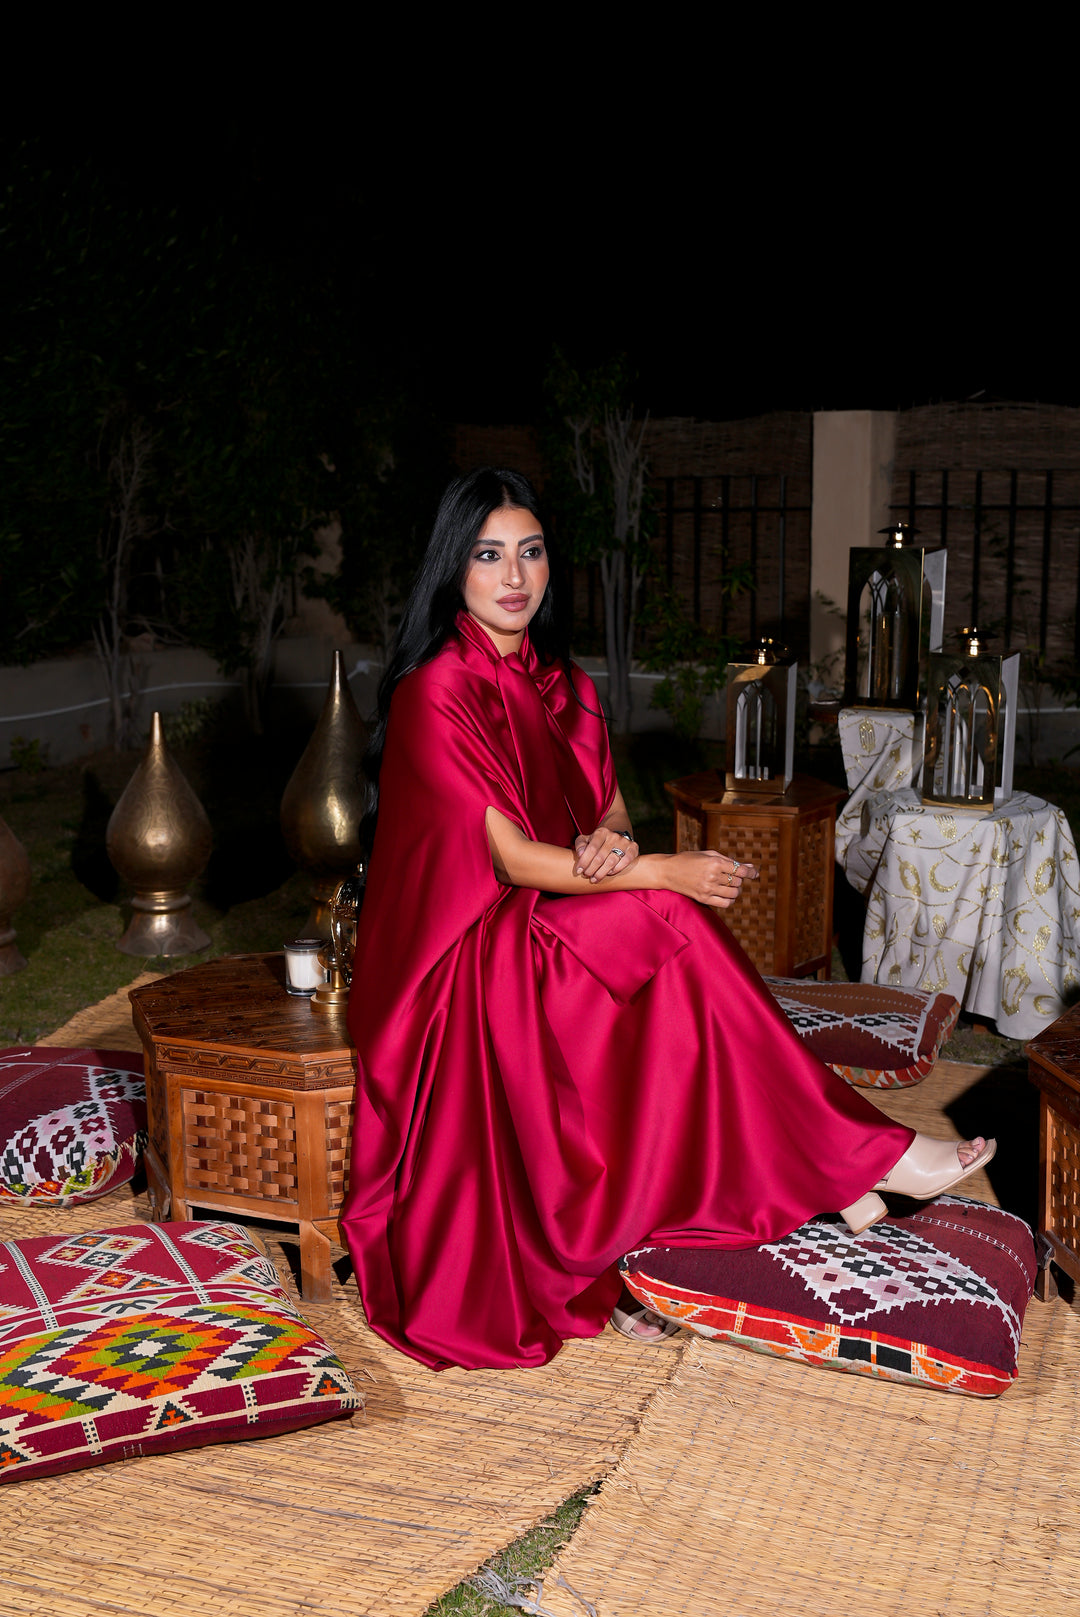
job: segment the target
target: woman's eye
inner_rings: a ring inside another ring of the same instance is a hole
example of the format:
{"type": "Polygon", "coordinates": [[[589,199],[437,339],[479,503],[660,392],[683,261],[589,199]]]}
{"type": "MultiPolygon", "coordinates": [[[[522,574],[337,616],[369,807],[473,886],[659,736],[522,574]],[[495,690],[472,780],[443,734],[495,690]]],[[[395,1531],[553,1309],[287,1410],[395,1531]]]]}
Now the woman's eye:
{"type": "Polygon", "coordinates": [[[498,560],[499,553],[493,550],[489,549],[480,551],[474,556],[474,560],[488,562],[498,560]]]}
{"type": "Polygon", "coordinates": [[[538,544],[527,548],[523,554],[526,558],[535,559],[543,555],[543,546],[538,544]]]}

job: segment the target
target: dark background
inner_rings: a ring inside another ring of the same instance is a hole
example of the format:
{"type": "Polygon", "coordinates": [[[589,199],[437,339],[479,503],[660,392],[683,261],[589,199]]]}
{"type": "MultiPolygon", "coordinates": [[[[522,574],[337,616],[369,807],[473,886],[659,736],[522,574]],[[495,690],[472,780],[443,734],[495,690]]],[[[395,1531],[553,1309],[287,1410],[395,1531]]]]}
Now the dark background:
{"type": "Polygon", "coordinates": [[[790,130],[773,159],[730,143],[728,133],[619,145],[618,132],[533,128],[499,102],[490,117],[435,115],[424,125],[382,103],[355,117],[340,109],[316,117],[131,132],[98,127],[41,138],[59,163],[84,155],[128,199],[176,203],[189,230],[213,214],[229,219],[246,251],[288,262],[314,283],[329,270],[347,290],[367,352],[451,421],[531,421],[538,411],[543,373],[557,344],[580,368],[625,351],[637,376],[635,403],[654,414],[721,419],[778,409],[893,408],[971,397],[1080,404],[1072,218],[1040,162],[959,135],[931,158],[879,140],[872,127],[790,130]]]}

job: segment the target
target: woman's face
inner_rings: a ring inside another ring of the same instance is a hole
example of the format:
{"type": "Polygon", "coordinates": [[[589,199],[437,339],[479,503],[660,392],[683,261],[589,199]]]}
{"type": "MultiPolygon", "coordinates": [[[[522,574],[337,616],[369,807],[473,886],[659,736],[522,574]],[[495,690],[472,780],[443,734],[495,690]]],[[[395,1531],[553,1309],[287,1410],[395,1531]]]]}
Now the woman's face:
{"type": "Polygon", "coordinates": [[[536,518],[529,511],[515,507],[500,507],[489,515],[472,548],[462,588],[466,609],[492,640],[502,656],[519,649],[525,628],[539,608],[548,584],[549,568],[543,533],[536,518]]]}

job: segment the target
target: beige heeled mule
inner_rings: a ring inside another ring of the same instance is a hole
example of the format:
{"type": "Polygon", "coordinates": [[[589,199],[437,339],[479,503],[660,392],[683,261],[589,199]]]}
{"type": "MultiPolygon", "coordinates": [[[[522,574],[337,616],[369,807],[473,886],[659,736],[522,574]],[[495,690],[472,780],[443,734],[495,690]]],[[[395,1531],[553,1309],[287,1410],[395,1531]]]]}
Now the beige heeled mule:
{"type": "Polygon", "coordinates": [[[957,1155],[958,1142],[938,1139],[917,1133],[916,1138],[894,1166],[869,1192],[840,1212],[853,1233],[859,1234],[887,1215],[887,1208],[877,1191],[886,1190],[920,1200],[929,1200],[950,1190],[991,1161],[996,1154],[997,1144],[995,1139],[986,1140],[976,1158],[966,1166],[961,1164],[957,1155]]]}

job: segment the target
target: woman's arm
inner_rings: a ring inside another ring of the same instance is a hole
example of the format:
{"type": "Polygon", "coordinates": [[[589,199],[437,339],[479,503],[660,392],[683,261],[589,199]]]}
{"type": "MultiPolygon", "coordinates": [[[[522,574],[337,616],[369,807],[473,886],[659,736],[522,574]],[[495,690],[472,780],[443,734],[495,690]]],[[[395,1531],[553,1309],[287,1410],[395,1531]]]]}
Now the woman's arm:
{"type": "MultiPolygon", "coordinates": [[[[723,910],[737,899],[743,880],[757,878],[755,867],[738,863],[731,856],[710,850],[669,855],[638,855],[625,855],[615,873],[602,879],[580,873],[581,859],[577,851],[529,840],[519,827],[490,805],[486,812],[486,826],[495,874],[504,883],[553,893],[580,894],[628,890],[666,890],[678,892],[708,906],[723,910]]],[[[592,845],[598,833],[585,840],[592,845]]],[[[607,817],[616,814],[615,804],[607,817]]]]}

